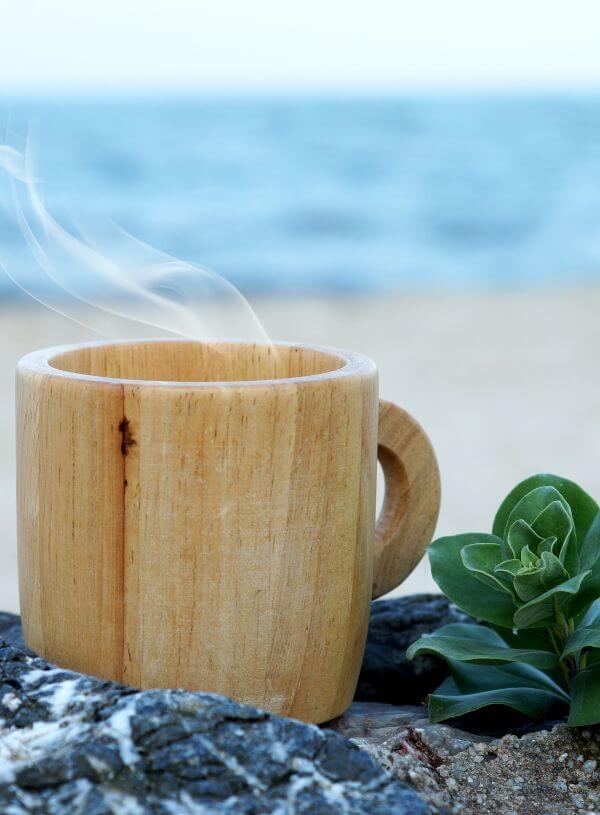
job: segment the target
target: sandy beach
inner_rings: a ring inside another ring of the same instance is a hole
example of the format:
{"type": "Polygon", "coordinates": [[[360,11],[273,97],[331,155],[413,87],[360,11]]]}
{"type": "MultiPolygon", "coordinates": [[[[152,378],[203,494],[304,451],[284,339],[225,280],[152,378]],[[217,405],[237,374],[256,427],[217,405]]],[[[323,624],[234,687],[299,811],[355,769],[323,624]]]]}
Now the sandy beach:
{"type": "MultiPolygon", "coordinates": [[[[425,426],[437,451],[442,474],[443,500],[437,534],[489,529],[496,505],[515,482],[536,471],[549,470],[573,478],[593,494],[600,497],[600,377],[597,370],[600,353],[600,289],[579,289],[566,291],[488,294],[417,295],[374,298],[256,298],[251,301],[271,337],[346,347],[366,353],[379,363],[381,395],[406,407],[425,426]]],[[[19,356],[40,347],[97,338],[94,334],[38,305],[0,303],[0,602],[0,610],[18,610],[15,510],[14,368],[19,356]]],[[[425,560],[398,591],[404,593],[434,589],[425,560]]]]}

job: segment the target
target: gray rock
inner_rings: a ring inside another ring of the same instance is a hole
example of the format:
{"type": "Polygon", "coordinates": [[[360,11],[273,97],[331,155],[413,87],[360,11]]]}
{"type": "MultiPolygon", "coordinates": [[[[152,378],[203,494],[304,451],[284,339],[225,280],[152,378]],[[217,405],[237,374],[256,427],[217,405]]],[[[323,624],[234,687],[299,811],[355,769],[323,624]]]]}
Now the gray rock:
{"type": "Polygon", "coordinates": [[[439,764],[430,762],[419,752],[412,749],[402,749],[401,745],[394,749],[375,743],[368,739],[356,739],[355,743],[372,756],[376,762],[396,778],[408,782],[427,802],[435,813],[446,813],[467,815],[459,809],[453,806],[452,798],[439,773],[439,764]]]}
{"type": "Polygon", "coordinates": [[[385,703],[395,705],[419,704],[449,675],[445,661],[432,655],[419,655],[410,663],[406,658],[406,649],[423,634],[431,633],[446,624],[460,622],[472,622],[472,618],[459,611],[444,595],[422,594],[404,597],[379,600],[372,603],[366,650],[355,696],[356,701],[385,703]]]}
{"type": "Polygon", "coordinates": [[[20,617],[14,614],[0,611],[0,639],[4,639],[13,644],[21,646],[24,646],[24,642],[20,619],[20,617]]]}
{"type": "Polygon", "coordinates": [[[12,642],[0,642],[0,812],[15,815],[34,813],[41,815],[155,815],[336,815],[428,815],[433,811],[406,782],[392,779],[369,754],[339,734],[269,714],[212,694],[165,690],[139,691],[117,684],[53,667],[20,645],[18,618],[4,614],[0,618],[0,635],[12,642]]]}
{"type": "Polygon", "coordinates": [[[344,715],[328,725],[332,729],[364,746],[365,744],[381,746],[396,752],[409,752],[413,750],[435,763],[439,758],[457,754],[475,743],[488,743],[494,739],[490,736],[471,733],[446,724],[435,724],[430,721],[425,706],[397,706],[375,703],[354,702],[344,715]]]}

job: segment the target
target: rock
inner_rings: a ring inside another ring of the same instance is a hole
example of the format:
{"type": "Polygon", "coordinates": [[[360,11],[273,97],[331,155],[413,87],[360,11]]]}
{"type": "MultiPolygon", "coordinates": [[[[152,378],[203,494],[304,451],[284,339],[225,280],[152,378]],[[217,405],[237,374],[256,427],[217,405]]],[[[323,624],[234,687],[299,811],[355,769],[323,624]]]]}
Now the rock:
{"type": "Polygon", "coordinates": [[[371,614],[366,649],[355,698],[358,701],[385,703],[395,705],[420,704],[449,674],[444,660],[431,655],[419,655],[411,663],[406,660],[406,649],[424,633],[431,633],[446,624],[473,621],[442,595],[422,594],[411,596],[374,601],[371,606],[371,614]]]}
{"type": "Polygon", "coordinates": [[[440,780],[438,767],[428,762],[420,753],[409,750],[398,749],[394,750],[368,740],[356,739],[356,744],[371,755],[375,761],[394,777],[407,782],[428,802],[434,812],[460,813],[460,809],[453,806],[452,798],[448,790],[440,780]]]}
{"type": "Polygon", "coordinates": [[[0,639],[4,639],[13,644],[24,646],[24,642],[20,619],[17,615],[5,612],[0,612],[0,639]]]}
{"type": "Polygon", "coordinates": [[[392,779],[369,754],[338,733],[272,715],[217,695],[171,690],[136,691],[125,686],[56,668],[21,646],[18,618],[5,614],[0,617],[0,636],[11,640],[0,643],[0,812],[12,815],[110,815],[185,815],[276,815],[429,815],[433,811],[406,782],[392,779]]]}
{"type": "Polygon", "coordinates": [[[375,703],[354,702],[344,715],[328,725],[335,731],[358,742],[384,746],[393,750],[399,745],[406,745],[407,741],[418,747],[423,753],[434,752],[437,758],[455,755],[475,743],[486,743],[492,741],[492,737],[468,732],[450,725],[431,723],[425,706],[397,706],[375,703]]]}

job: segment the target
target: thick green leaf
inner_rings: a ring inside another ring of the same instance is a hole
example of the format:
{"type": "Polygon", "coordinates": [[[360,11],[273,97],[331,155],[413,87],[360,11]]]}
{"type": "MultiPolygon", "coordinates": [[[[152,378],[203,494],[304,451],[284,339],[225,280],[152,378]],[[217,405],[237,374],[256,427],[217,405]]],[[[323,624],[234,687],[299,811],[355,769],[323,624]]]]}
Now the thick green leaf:
{"type": "Polygon", "coordinates": [[[507,542],[511,553],[511,557],[520,558],[521,552],[526,547],[533,551],[537,551],[540,543],[544,539],[535,533],[530,525],[522,519],[517,519],[510,527],[507,534],[507,542]]]}
{"type": "Polygon", "coordinates": [[[458,717],[487,707],[498,706],[509,707],[523,714],[533,721],[544,721],[566,708],[566,703],[559,700],[551,693],[535,688],[507,688],[470,694],[452,695],[447,692],[437,692],[429,696],[428,709],[430,720],[435,723],[458,717]]]}
{"type": "Polygon", "coordinates": [[[473,543],[489,542],[499,544],[500,540],[495,536],[484,533],[467,533],[462,535],[439,538],[429,546],[429,556],[433,577],[440,589],[460,608],[472,617],[490,622],[505,628],[513,628],[514,601],[511,596],[505,592],[489,587],[487,591],[482,589],[482,583],[464,567],[461,556],[461,551],[464,546],[473,543]]]}
{"type": "Polygon", "coordinates": [[[517,629],[543,627],[553,623],[555,619],[555,605],[569,617],[569,608],[573,598],[579,590],[581,585],[590,574],[589,571],[580,574],[554,587],[517,609],[514,615],[514,625],[517,629]]]}
{"type": "MultiPolygon", "coordinates": [[[[567,703],[549,691],[538,688],[508,687],[465,694],[461,693],[452,679],[448,679],[428,699],[429,718],[434,722],[438,722],[464,715],[491,706],[509,707],[536,721],[542,721],[565,709],[567,703]]],[[[479,668],[484,672],[488,668],[479,668]]]]}
{"type": "Polygon", "coordinates": [[[493,575],[495,567],[503,560],[502,551],[500,545],[496,543],[485,542],[483,543],[475,543],[464,546],[461,552],[461,556],[464,566],[480,581],[498,590],[507,592],[512,596],[512,591],[497,577],[493,575]]]}
{"type": "MultiPolygon", "coordinates": [[[[581,629],[586,628],[595,628],[600,620],[600,599],[596,599],[585,611],[578,614],[575,618],[576,627],[581,629]]],[[[595,649],[588,652],[587,663],[589,666],[600,660],[600,649],[595,649]]],[[[529,642],[526,647],[531,647],[529,642]]]]}
{"type": "Polygon", "coordinates": [[[590,575],[585,581],[578,594],[574,597],[569,610],[571,616],[575,617],[582,612],[585,612],[590,605],[600,596],[600,565],[598,562],[591,572],[584,572],[590,575]]]}
{"type": "Polygon", "coordinates": [[[541,553],[542,568],[542,581],[546,588],[549,589],[565,581],[569,576],[559,558],[552,551],[545,551],[541,553]]]}
{"type": "Polygon", "coordinates": [[[584,627],[593,626],[600,620],[600,598],[592,603],[578,622],[578,626],[584,627]]]}
{"type": "Polygon", "coordinates": [[[592,573],[573,603],[571,613],[576,614],[584,610],[600,596],[600,514],[599,512],[590,528],[581,548],[580,555],[581,569],[591,569],[592,573]]]}
{"type": "Polygon", "coordinates": [[[517,594],[522,601],[528,602],[568,579],[568,575],[558,558],[551,552],[543,551],[539,566],[526,571],[524,570],[514,576],[514,586],[517,594]]]}
{"type": "Polygon", "coordinates": [[[545,590],[541,581],[540,575],[541,569],[532,569],[528,571],[523,570],[519,575],[515,576],[514,585],[516,593],[522,602],[527,602],[542,594],[545,590]]]}
{"type": "Polygon", "coordinates": [[[514,585],[514,576],[522,567],[521,561],[516,559],[503,561],[496,566],[494,570],[494,574],[513,593],[515,592],[514,585]]]}
{"type": "Polygon", "coordinates": [[[596,664],[577,674],[572,683],[571,693],[572,699],[568,724],[573,727],[580,726],[586,726],[600,723],[600,665],[596,664]]]}
{"type": "Polygon", "coordinates": [[[558,666],[558,659],[556,654],[547,651],[522,648],[510,648],[494,630],[471,624],[450,624],[439,629],[435,634],[423,636],[406,651],[409,660],[419,653],[433,653],[448,659],[483,664],[494,664],[520,662],[535,666],[541,669],[549,670],[558,666]]]}
{"type": "Polygon", "coordinates": [[[521,559],[523,566],[528,567],[533,567],[537,565],[538,559],[536,554],[530,550],[528,546],[525,546],[521,551],[521,559]]]}
{"type": "Polygon", "coordinates": [[[576,533],[570,507],[565,508],[561,501],[555,501],[546,507],[534,521],[532,527],[536,533],[545,539],[552,537],[557,538],[556,547],[556,553],[570,576],[575,576],[580,570],[576,533]]]}
{"type": "Polygon", "coordinates": [[[522,569],[522,564],[520,560],[515,558],[507,560],[501,562],[495,567],[494,572],[496,574],[504,573],[512,577],[514,577],[516,573],[522,569]]]}
{"type": "Polygon", "coordinates": [[[536,518],[532,524],[532,529],[541,539],[556,536],[561,544],[564,542],[571,533],[574,527],[570,507],[565,507],[563,502],[556,500],[549,504],[536,518]]]}
{"type": "MultiPolygon", "coordinates": [[[[493,534],[499,537],[503,537],[509,515],[520,499],[532,490],[541,486],[551,486],[558,490],[566,500],[571,509],[578,541],[583,542],[599,510],[597,503],[583,490],[576,484],[568,479],[551,474],[541,473],[528,478],[517,485],[503,501],[496,515],[493,526],[493,534]]],[[[581,569],[586,569],[590,566],[582,563],[581,569]]]]}
{"type": "Polygon", "coordinates": [[[600,559],[600,513],[598,513],[595,518],[585,538],[581,547],[580,554],[581,566],[582,570],[593,569],[600,559]]]}
{"type": "Polygon", "coordinates": [[[563,652],[561,658],[563,659],[585,648],[600,648],[600,619],[596,623],[588,626],[581,626],[575,629],[566,640],[563,652]]]}
{"type": "Polygon", "coordinates": [[[522,663],[509,663],[502,665],[488,665],[484,666],[448,659],[448,664],[452,677],[457,686],[462,693],[468,693],[500,689],[507,687],[538,688],[552,693],[561,699],[568,701],[570,696],[549,675],[533,666],[522,663]]]}
{"type": "Polygon", "coordinates": [[[596,664],[600,663],[600,649],[594,649],[587,652],[588,656],[587,657],[587,668],[591,667],[596,664]]]}
{"type": "Polygon", "coordinates": [[[538,650],[544,650],[553,651],[553,645],[548,633],[547,629],[523,629],[519,631],[511,631],[501,628],[497,631],[510,647],[520,648],[520,647],[538,650]]]}
{"type": "Polygon", "coordinates": [[[539,555],[546,551],[549,552],[554,552],[554,549],[557,543],[557,537],[548,537],[540,542],[537,550],[539,555]]]}
{"type": "Polygon", "coordinates": [[[513,524],[520,519],[524,521],[532,527],[538,517],[553,503],[561,503],[566,511],[570,513],[570,509],[566,501],[560,493],[553,486],[541,486],[532,490],[523,496],[512,509],[507,520],[504,534],[507,536],[513,524]]]}

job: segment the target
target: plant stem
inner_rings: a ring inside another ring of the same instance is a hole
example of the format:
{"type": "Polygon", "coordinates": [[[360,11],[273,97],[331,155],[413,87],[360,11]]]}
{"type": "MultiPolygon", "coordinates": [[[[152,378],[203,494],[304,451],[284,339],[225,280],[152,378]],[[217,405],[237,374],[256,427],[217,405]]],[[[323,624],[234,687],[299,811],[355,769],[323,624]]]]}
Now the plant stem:
{"type": "Polygon", "coordinates": [[[559,660],[559,666],[563,676],[565,683],[565,689],[568,690],[570,689],[570,683],[571,677],[569,669],[567,665],[563,660],[559,660]]]}
{"type": "MultiPolygon", "coordinates": [[[[551,627],[547,627],[547,631],[556,655],[560,657],[563,649],[558,639],[555,631],[551,627]]],[[[559,666],[564,682],[565,689],[568,691],[570,687],[570,681],[571,675],[568,666],[564,661],[559,659],[559,666]]]]}
{"type": "Polygon", "coordinates": [[[569,635],[574,629],[574,623],[572,619],[568,621],[559,606],[556,597],[554,597],[554,609],[556,622],[554,628],[548,628],[551,641],[555,651],[559,657],[559,668],[563,676],[566,689],[569,690],[571,678],[577,671],[577,666],[567,660],[560,659],[560,656],[564,649],[565,642],[569,635]]]}
{"type": "Polygon", "coordinates": [[[556,596],[554,598],[554,606],[556,623],[557,633],[564,643],[570,632],[568,623],[564,614],[558,604],[556,596]]]}
{"type": "Polygon", "coordinates": [[[562,649],[559,644],[557,640],[556,636],[552,628],[548,626],[547,631],[549,636],[553,647],[556,654],[560,656],[562,649]]]}

